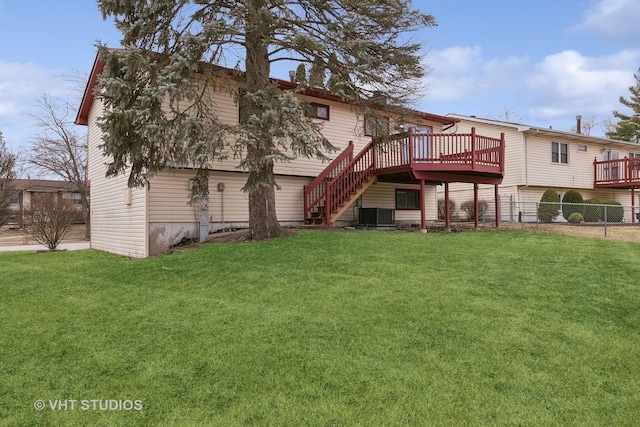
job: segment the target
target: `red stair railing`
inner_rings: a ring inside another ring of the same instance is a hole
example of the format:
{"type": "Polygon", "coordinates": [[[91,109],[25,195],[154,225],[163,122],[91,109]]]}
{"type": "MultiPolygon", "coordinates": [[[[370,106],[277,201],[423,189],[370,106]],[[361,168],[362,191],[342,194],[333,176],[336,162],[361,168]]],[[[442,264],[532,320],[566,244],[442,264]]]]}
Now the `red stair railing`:
{"type": "Polygon", "coordinates": [[[353,152],[354,148],[353,141],[350,141],[348,147],[325,168],[322,173],[315,178],[309,185],[305,185],[303,189],[304,193],[304,219],[309,218],[314,209],[320,206],[325,202],[326,190],[326,183],[332,179],[351,163],[353,156],[353,152]]]}
{"type": "Polygon", "coordinates": [[[375,142],[372,140],[360,153],[355,156],[351,162],[326,184],[325,189],[325,208],[324,213],[326,226],[331,224],[331,213],[338,210],[342,203],[349,198],[352,193],[366,180],[373,171],[376,161],[375,142]]]}

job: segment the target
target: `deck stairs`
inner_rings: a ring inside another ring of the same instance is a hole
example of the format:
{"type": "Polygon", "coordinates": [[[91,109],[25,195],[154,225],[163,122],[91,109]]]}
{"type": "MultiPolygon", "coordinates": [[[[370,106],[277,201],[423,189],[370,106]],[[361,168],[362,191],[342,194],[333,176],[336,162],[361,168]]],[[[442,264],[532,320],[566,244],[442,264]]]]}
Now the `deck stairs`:
{"type": "Polygon", "coordinates": [[[304,186],[304,222],[308,225],[320,225],[331,227],[334,222],[349,209],[358,198],[372,185],[377,182],[377,176],[373,173],[374,157],[373,142],[369,143],[363,150],[354,157],[353,152],[353,142],[350,142],[348,147],[315,179],[308,185],[304,186]]]}

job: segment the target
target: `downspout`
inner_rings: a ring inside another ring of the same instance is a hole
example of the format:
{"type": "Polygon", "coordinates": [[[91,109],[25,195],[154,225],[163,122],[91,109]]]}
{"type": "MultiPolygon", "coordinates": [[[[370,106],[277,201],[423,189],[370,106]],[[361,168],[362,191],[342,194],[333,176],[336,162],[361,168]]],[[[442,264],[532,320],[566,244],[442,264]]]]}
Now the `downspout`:
{"type": "Polygon", "coordinates": [[[517,186],[517,195],[519,211],[519,222],[523,222],[522,207],[522,203],[521,190],[529,187],[529,181],[528,174],[529,176],[528,159],[528,136],[524,133],[524,154],[525,186],[517,186]]]}

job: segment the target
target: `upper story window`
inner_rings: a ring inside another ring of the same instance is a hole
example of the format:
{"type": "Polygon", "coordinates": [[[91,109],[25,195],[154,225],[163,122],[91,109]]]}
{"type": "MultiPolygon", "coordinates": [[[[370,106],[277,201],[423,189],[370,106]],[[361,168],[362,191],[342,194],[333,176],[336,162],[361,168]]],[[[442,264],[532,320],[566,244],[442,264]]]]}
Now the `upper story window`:
{"type": "Polygon", "coordinates": [[[636,153],[630,152],[628,156],[630,158],[640,158],[640,153],[636,153]]]}
{"type": "Polygon", "coordinates": [[[552,154],[552,163],[568,164],[568,145],[569,144],[565,143],[551,142],[552,154]]]}
{"type": "Polygon", "coordinates": [[[364,132],[365,136],[370,136],[375,137],[377,136],[388,135],[389,131],[389,118],[382,116],[375,117],[366,115],[364,119],[364,132]]]}
{"type": "Polygon", "coordinates": [[[310,103],[307,109],[307,114],[309,117],[328,121],[330,118],[330,109],[328,105],[321,104],[317,103],[310,103]]]}
{"type": "Polygon", "coordinates": [[[12,191],[9,198],[9,203],[12,204],[18,204],[19,202],[19,193],[16,191],[12,191]]]}

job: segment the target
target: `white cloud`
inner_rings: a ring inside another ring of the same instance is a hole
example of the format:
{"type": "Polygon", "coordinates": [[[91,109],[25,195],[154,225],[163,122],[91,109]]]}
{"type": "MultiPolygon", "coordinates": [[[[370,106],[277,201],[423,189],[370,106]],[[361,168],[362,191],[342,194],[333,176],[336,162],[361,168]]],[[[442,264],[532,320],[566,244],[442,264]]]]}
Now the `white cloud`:
{"type": "Polygon", "coordinates": [[[2,96],[0,103],[0,129],[3,133],[6,140],[13,145],[23,144],[33,130],[28,127],[29,121],[28,114],[33,111],[37,101],[44,92],[56,96],[65,96],[70,93],[69,84],[65,82],[59,71],[42,69],[32,64],[12,63],[0,60],[0,92],[2,96]]]}
{"type": "Polygon", "coordinates": [[[459,100],[484,96],[496,90],[502,90],[513,85],[513,77],[526,68],[527,58],[511,56],[506,58],[495,58],[488,60],[483,57],[483,50],[480,46],[468,47],[457,46],[441,50],[432,51],[426,60],[433,71],[426,77],[429,84],[428,99],[435,101],[446,101],[459,100]]]}
{"type": "Polygon", "coordinates": [[[640,2],[637,0],[599,0],[596,4],[589,8],[583,15],[581,23],[572,29],[573,31],[584,32],[591,32],[609,41],[622,42],[628,45],[635,45],[640,34],[640,27],[638,23],[640,20],[640,2]]]}
{"type": "Polygon", "coordinates": [[[613,55],[592,58],[584,56],[575,51],[568,50],[545,57],[543,61],[536,65],[534,70],[523,78],[523,82],[528,94],[528,109],[531,117],[538,119],[548,119],[579,114],[609,115],[613,109],[618,107],[618,97],[627,95],[629,86],[633,84],[633,71],[640,58],[640,51],[622,51],[613,55]]]}

